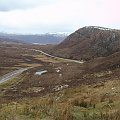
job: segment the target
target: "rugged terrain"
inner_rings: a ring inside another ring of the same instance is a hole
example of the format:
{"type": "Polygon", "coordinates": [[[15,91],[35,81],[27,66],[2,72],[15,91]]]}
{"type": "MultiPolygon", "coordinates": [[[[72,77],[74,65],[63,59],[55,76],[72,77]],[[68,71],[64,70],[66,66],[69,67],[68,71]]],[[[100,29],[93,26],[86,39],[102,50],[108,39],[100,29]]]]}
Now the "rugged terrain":
{"type": "Polygon", "coordinates": [[[55,47],[52,53],[53,54],[57,56],[65,57],[66,58],[79,59],[88,60],[99,57],[105,57],[110,55],[116,52],[119,52],[120,50],[120,30],[117,30],[105,28],[92,26],[87,26],[89,27],[85,27],[81,28],[73,33],[69,36],[61,43],[55,47]]]}
{"type": "Polygon", "coordinates": [[[119,31],[115,30],[91,27],[84,27],[71,35],[62,43],[55,47],[50,45],[45,46],[21,44],[10,44],[0,43],[0,77],[6,74],[19,69],[24,68],[28,69],[21,74],[4,83],[0,84],[0,120],[52,120],[119,120],[120,118],[120,68],[119,35],[119,31]],[[39,50],[47,51],[47,53],[50,53],[67,58],[73,59],[84,60],[84,63],[75,62],[70,60],[45,54],[39,50]],[[76,54],[72,54],[69,50],[79,47],[78,53],[76,50],[76,54]],[[79,40],[76,36],[79,32],[84,39],[79,40]],[[114,35],[113,39],[111,35],[115,33],[115,37],[114,35]],[[63,54],[60,49],[64,50],[63,54]],[[109,35],[111,38],[107,39],[109,35]],[[43,71],[43,74],[39,73],[43,71]],[[80,57],[78,54],[79,51],[80,57]],[[85,53],[83,52],[85,49],[85,53]],[[95,37],[94,39],[93,34],[95,37]],[[93,30],[93,32],[90,31],[93,30]]]}

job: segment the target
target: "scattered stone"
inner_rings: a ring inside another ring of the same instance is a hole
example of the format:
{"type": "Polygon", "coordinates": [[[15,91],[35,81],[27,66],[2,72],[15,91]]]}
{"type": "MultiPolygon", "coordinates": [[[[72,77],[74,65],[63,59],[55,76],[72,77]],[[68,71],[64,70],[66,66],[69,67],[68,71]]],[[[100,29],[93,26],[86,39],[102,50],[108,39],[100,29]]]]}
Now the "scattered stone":
{"type": "Polygon", "coordinates": [[[53,87],[53,90],[58,91],[62,90],[69,87],[69,85],[57,85],[57,87],[56,85],[54,89],[53,87]]]}
{"type": "Polygon", "coordinates": [[[115,87],[113,87],[112,90],[115,90],[115,87]]]}
{"type": "Polygon", "coordinates": [[[59,71],[61,70],[56,70],[57,73],[61,72],[59,71]]]}
{"type": "Polygon", "coordinates": [[[62,74],[59,74],[59,77],[62,77],[62,74]]]}

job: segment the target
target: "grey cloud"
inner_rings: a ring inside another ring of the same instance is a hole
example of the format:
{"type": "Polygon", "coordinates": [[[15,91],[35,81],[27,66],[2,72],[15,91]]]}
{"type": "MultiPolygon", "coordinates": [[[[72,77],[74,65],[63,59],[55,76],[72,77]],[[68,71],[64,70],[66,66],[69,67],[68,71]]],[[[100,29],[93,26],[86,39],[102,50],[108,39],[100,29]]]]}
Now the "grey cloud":
{"type": "Polygon", "coordinates": [[[57,0],[0,0],[0,11],[8,11],[18,9],[27,9],[35,7],[49,4],[54,2],[57,0]]]}

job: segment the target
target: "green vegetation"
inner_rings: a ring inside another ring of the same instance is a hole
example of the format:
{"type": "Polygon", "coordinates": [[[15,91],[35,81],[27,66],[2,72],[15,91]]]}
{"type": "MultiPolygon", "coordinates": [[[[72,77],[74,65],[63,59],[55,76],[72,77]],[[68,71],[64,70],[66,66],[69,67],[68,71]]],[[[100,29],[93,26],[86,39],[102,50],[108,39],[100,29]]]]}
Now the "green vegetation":
{"type": "Polygon", "coordinates": [[[120,93],[119,95],[120,89],[120,82],[116,80],[107,82],[103,83],[100,83],[92,85],[82,85],[81,87],[71,88],[65,89],[65,90],[54,93],[55,94],[52,93],[43,97],[25,98],[24,99],[8,103],[2,104],[0,106],[0,120],[119,120],[120,118],[120,103],[119,98],[120,100],[120,93]]]}

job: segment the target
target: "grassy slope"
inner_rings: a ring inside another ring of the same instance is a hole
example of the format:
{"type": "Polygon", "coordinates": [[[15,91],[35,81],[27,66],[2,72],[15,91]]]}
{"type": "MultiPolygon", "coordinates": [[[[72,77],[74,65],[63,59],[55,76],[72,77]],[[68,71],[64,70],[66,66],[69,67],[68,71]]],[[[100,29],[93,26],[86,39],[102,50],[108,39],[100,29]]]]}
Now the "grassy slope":
{"type": "Polygon", "coordinates": [[[48,120],[84,120],[82,119],[89,120],[109,120],[107,119],[115,120],[119,120],[120,116],[119,112],[120,110],[120,101],[119,103],[120,95],[120,83],[117,79],[113,81],[106,82],[104,83],[100,83],[92,85],[83,85],[79,87],[66,89],[62,91],[50,94],[43,97],[25,98],[16,102],[11,102],[7,104],[1,104],[0,107],[0,119],[3,120],[7,119],[10,120],[14,119],[21,120],[35,120],[33,119],[39,120],[43,119],[48,120]]]}

